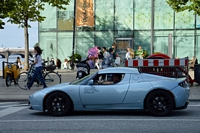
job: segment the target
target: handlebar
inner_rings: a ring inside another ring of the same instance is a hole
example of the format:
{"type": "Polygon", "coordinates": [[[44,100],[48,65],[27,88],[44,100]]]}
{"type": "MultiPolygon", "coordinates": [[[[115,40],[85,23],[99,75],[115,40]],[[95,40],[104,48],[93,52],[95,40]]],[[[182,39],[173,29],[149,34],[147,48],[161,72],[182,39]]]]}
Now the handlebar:
{"type": "Polygon", "coordinates": [[[47,63],[49,61],[45,61],[42,63],[47,63]]]}
{"type": "MultiPolygon", "coordinates": [[[[44,61],[41,63],[47,63],[49,61],[44,61]]],[[[29,61],[34,62],[34,60],[29,59],[29,61]]]]}
{"type": "Polygon", "coordinates": [[[34,62],[34,60],[29,59],[29,61],[34,62]]]}
{"type": "Polygon", "coordinates": [[[4,63],[11,64],[18,64],[15,62],[7,62],[3,61],[4,63]]]}

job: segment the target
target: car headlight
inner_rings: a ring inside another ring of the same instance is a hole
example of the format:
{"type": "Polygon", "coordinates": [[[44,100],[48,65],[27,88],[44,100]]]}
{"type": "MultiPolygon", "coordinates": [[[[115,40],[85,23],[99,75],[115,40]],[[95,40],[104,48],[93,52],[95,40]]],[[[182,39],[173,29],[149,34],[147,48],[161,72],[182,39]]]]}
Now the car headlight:
{"type": "Polygon", "coordinates": [[[188,87],[188,85],[186,81],[183,81],[178,84],[178,85],[184,88],[188,87]]]}

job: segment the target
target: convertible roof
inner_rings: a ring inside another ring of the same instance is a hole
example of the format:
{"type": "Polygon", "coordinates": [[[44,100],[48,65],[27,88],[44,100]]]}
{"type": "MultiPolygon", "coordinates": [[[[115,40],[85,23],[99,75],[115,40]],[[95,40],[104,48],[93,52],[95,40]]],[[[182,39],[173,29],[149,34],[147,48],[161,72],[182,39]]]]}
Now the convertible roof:
{"type": "Polygon", "coordinates": [[[122,67],[110,67],[112,68],[108,68],[100,70],[99,71],[98,73],[135,73],[139,74],[139,73],[138,69],[134,68],[122,67]]]}

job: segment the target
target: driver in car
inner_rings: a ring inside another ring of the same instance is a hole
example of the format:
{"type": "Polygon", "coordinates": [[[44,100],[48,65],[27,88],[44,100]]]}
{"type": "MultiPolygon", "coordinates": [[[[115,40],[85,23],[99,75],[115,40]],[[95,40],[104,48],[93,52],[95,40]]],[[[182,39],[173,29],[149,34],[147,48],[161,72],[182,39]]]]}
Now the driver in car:
{"type": "Polygon", "coordinates": [[[120,74],[113,74],[113,81],[106,81],[101,84],[115,84],[121,81],[122,75],[120,74]]]}

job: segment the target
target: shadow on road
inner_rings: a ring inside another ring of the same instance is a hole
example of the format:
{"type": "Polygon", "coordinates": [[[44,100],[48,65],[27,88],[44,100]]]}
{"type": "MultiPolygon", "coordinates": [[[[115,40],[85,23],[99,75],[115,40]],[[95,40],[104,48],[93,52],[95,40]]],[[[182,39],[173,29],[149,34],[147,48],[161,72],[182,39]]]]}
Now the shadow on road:
{"type": "MultiPolygon", "coordinates": [[[[136,116],[138,117],[143,116],[153,118],[151,117],[156,117],[158,116],[153,116],[147,112],[145,111],[76,111],[72,112],[70,115],[62,116],[52,116],[47,113],[41,112],[35,112],[30,114],[36,116],[40,116],[57,117],[76,117],[76,116],[78,117],[83,116],[83,117],[87,116],[89,117],[93,116],[97,117],[102,116],[106,117],[107,116],[111,116],[109,117],[115,116],[119,117],[119,116],[123,117],[126,116],[124,117],[131,116],[136,116]]],[[[181,111],[172,111],[170,115],[167,116],[157,117],[160,118],[166,117],[164,118],[176,116],[177,117],[182,116],[180,117],[185,116],[191,115],[191,111],[183,110],[181,111]]]]}

